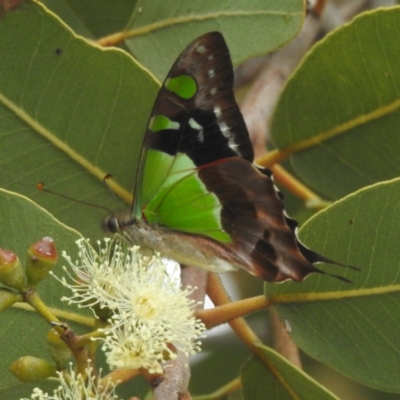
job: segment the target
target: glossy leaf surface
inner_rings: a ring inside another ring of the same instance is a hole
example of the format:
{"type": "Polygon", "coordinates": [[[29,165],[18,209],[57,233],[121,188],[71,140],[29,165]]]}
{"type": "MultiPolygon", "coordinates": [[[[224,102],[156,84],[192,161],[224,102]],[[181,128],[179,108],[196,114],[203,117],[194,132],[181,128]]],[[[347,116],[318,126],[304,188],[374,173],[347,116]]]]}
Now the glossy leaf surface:
{"type": "Polygon", "coordinates": [[[352,22],[329,35],[312,49],[287,84],[277,105],[272,124],[272,135],[277,146],[281,149],[293,152],[292,163],[295,172],[312,188],[322,193],[329,198],[337,199],[361,187],[398,176],[400,172],[400,165],[397,161],[400,142],[398,127],[400,104],[400,73],[397,29],[400,17],[400,7],[377,10],[361,15],[352,22]],[[303,150],[298,146],[311,146],[303,150]]]}
{"type": "Polygon", "coordinates": [[[324,388],[272,349],[264,346],[262,349],[263,357],[263,362],[255,358],[250,359],[242,368],[241,377],[243,386],[242,391],[244,400],[264,400],[268,398],[276,400],[289,400],[296,399],[319,400],[333,400],[338,398],[324,388]]]}
{"type": "Polygon", "coordinates": [[[99,235],[99,221],[106,211],[101,211],[39,192],[36,188],[37,182],[44,181],[48,188],[78,199],[115,209],[128,206],[116,198],[101,180],[108,173],[112,173],[119,193],[130,200],[135,171],[149,112],[157,90],[157,85],[152,77],[123,52],[118,50],[104,50],[76,36],[54,16],[35,3],[25,3],[0,21],[0,53],[3,61],[0,70],[0,116],[2,123],[0,130],[0,163],[1,167],[0,186],[20,192],[36,200],[65,222],[80,229],[86,235],[99,235]]]}
{"type": "Polygon", "coordinates": [[[233,2],[225,1],[219,2],[207,1],[194,3],[183,0],[177,1],[172,4],[161,0],[153,0],[150,5],[147,1],[138,1],[127,28],[132,37],[126,41],[128,48],[143,65],[150,67],[157,77],[162,80],[168,71],[168,67],[188,43],[196,37],[206,32],[218,30],[223,32],[233,56],[233,63],[237,64],[257,54],[265,53],[279,47],[296,35],[300,28],[304,17],[304,3],[299,0],[242,0],[233,2]],[[248,32],[254,32],[260,40],[255,40],[248,32]],[[149,48],[158,49],[150,53],[149,48]]]}
{"type": "Polygon", "coordinates": [[[161,0],[143,1],[119,0],[117,4],[104,0],[87,0],[83,2],[78,0],[47,0],[44,2],[78,33],[95,39],[104,36],[121,35],[122,40],[127,39],[123,45],[140,62],[155,73],[160,81],[164,79],[169,67],[184,47],[193,39],[208,31],[222,31],[230,45],[234,58],[234,63],[237,64],[257,54],[263,54],[283,45],[296,35],[300,29],[304,18],[304,3],[300,0],[266,0],[262,2],[241,0],[233,3],[227,1],[217,2],[207,1],[194,3],[181,0],[171,3],[161,0]],[[249,36],[248,32],[255,32],[260,40],[254,40],[249,36]],[[109,14],[113,18],[106,18],[109,14]]]}
{"type": "Polygon", "coordinates": [[[111,34],[124,29],[131,15],[134,11],[138,2],[137,0],[118,0],[118,2],[114,2],[106,0],[44,0],[43,3],[53,11],[77,33],[81,35],[95,39],[102,36],[111,34]]]}
{"type": "MultiPolygon", "coordinates": [[[[400,233],[400,221],[398,215],[398,201],[400,194],[400,178],[368,187],[357,192],[336,203],[307,222],[300,231],[300,237],[308,245],[329,257],[344,263],[360,267],[360,272],[345,270],[338,271],[354,283],[348,284],[321,276],[310,276],[300,285],[285,283],[281,285],[266,285],[266,296],[274,303],[281,318],[290,329],[293,338],[300,347],[313,357],[368,386],[387,391],[400,392],[398,377],[398,362],[400,355],[400,337],[397,330],[400,325],[400,258],[398,240],[400,233]]],[[[324,271],[329,267],[323,266],[324,271]]]]}
{"type": "MultiPolygon", "coordinates": [[[[0,242],[3,249],[11,250],[18,255],[24,267],[28,250],[31,245],[44,237],[49,236],[53,238],[60,259],[52,271],[59,276],[63,275],[61,267],[67,263],[60,255],[63,250],[67,252],[74,261],[77,257],[77,248],[74,242],[81,237],[78,232],[60,223],[46,211],[25,197],[5,190],[0,190],[0,213],[1,217],[0,242]]],[[[4,399],[10,399],[30,396],[32,385],[22,385],[8,370],[10,364],[22,356],[29,355],[45,359],[51,362],[45,337],[50,328],[47,322],[40,317],[36,312],[20,308],[12,308],[4,311],[0,314],[1,322],[0,342],[2,343],[2,355],[0,363],[0,397],[4,399]],[[8,346],[6,352],[4,346],[8,346]]],[[[60,301],[61,296],[71,294],[55,279],[49,276],[38,285],[38,291],[44,302],[58,312],[68,311],[70,316],[82,316],[83,311],[75,307],[60,301]]],[[[72,323],[73,327],[81,332],[83,326],[72,323]]],[[[52,387],[49,382],[42,387],[46,389],[52,387]]],[[[71,323],[70,319],[65,321],[71,323]]],[[[86,312],[85,315],[92,315],[86,312]]]]}

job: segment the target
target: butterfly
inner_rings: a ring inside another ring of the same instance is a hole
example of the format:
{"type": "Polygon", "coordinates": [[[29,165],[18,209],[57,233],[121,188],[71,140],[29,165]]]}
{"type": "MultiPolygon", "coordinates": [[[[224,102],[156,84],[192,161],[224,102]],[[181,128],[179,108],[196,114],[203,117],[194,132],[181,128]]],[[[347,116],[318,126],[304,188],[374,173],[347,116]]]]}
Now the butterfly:
{"type": "MultiPolygon", "coordinates": [[[[199,37],[189,44],[174,63],[157,96],[144,139],[134,189],[135,198],[131,215],[112,216],[106,224],[110,232],[125,231],[134,243],[158,251],[161,255],[187,265],[193,265],[215,272],[223,272],[240,268],[267,281],[279,282],[289,279],[299,282],[312,272],[327,273],[315,267],[315,263],[324,262],[343,265],[330,260],[305,247],[296,236],[297,222],[285,215],[282,195],[274,185],[271,172],[253,163],[253,151],[246,126],[233,94],[233,68],[228,48],[221,33],[212,31],[199,37]]],[[[346,281],[343,277],[332,275],[346,281]]]]}

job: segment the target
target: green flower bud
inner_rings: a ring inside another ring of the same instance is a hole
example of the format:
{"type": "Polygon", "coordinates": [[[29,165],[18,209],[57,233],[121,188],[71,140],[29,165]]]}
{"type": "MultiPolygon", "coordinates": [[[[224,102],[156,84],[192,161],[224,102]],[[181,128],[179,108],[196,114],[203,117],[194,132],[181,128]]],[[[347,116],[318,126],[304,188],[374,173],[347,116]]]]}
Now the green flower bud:
{"type": "Polygon", "coordinates": [[[35,286],[46,277],[51,269],[53,268],[57,261],[58,256],[54,244],[53,239],[49,237],[46,237],[32,245],[28,250],[28,257],[26,267],[26,273],[28,280],[28,286],[35,286]]]}
{"type": "Polygon", "coordinates": [[[5,310],[10,307],[15,303],[19,301],[23,301],[22,295],[18,293],[16,293],[6,288],[0,288],[0,312],[5,310]]]}
{"type": "Polygon", "coordinates": [[[27,289],[26,277],[20,262],[16,254],[8,250],[0,249],[0,282],[7,286],[8,286],[22,292],[27,289]]]}
{"type": "Polygon", "coordinates": [[[71,355],[71,351],[65,343],[60,337],[58,333],[55,329],[50,329],[47,335],[47,340],[51,357],[55,361],[58,366],[64,366],[65,362],[69,359],[71,355]]]}
{"type": "Polygon", "coordinates": [[[101,305],[100,304],[96,304],[92,306],[93,311],[97,317],[103,321],[107,321],[113,314],[113,311],[111,310],[107,307],[101,307],[101,305]]]}
{"type": "Polygon", "coordinates": [[[25,356],[12,363],[9,369],[12,374],[18,379],[23,382],[34,382],[48,378],[52,376],[56,376],[56,368],[45,360],[34,357],[29,356],[25,356]]]}

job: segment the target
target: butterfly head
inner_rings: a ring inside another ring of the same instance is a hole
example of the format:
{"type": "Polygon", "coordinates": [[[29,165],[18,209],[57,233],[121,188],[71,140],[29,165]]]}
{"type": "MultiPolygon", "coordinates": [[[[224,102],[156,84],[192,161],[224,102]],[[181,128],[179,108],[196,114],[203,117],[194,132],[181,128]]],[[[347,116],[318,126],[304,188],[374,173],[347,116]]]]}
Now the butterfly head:
{"type": "Polygon", "coordinates": [[[127,226],[134,225],[135,221],[132,217],[130,211],[125,210],[121,210],[110,214],[109,214],[102,220],[101,225],[103,231],[113,234],[122,232],[127,226]]]}

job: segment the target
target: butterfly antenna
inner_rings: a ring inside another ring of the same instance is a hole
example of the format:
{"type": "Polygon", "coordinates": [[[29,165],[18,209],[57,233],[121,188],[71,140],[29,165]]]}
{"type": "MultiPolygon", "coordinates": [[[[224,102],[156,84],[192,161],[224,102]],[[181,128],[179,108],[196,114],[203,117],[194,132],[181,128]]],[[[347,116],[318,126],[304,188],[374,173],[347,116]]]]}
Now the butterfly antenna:
{"type": "Polygon", "coordinates": [[[64,198],[77,203],[92,207],[101,209],[106,211],[114,217],[115,217],[114,212],[109,209],[106,207],[76,199],[68,196],[48,189],[44,187],[44,184],[45,183],[41,182],[37,184],[37,189],[44,192],[64,198]]]}

